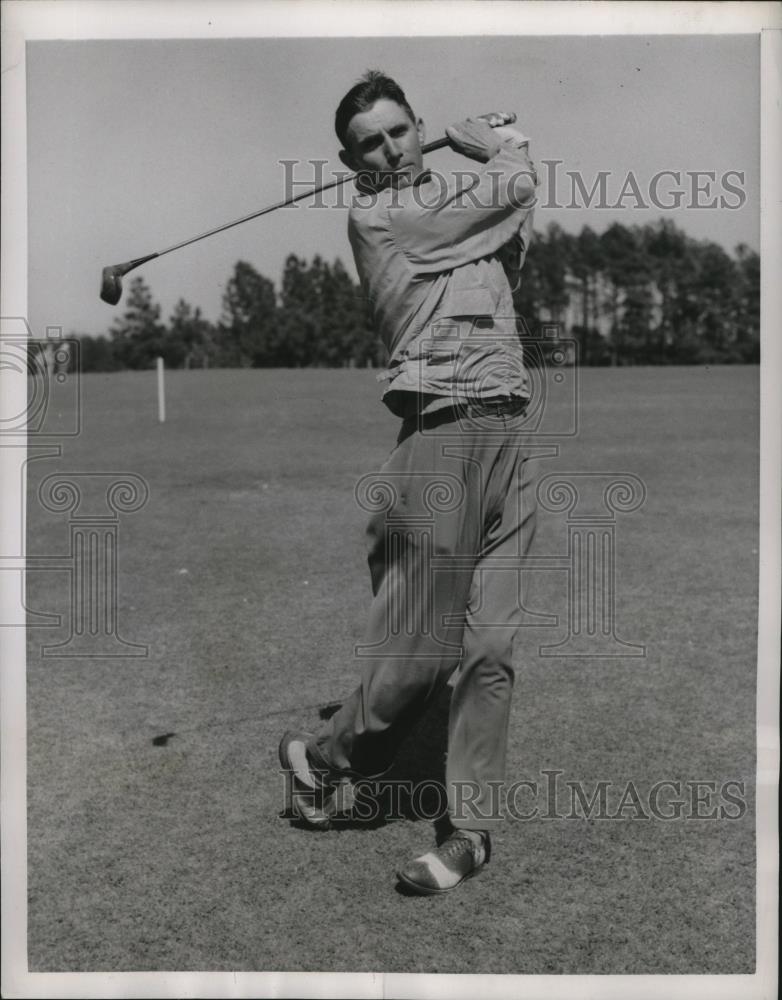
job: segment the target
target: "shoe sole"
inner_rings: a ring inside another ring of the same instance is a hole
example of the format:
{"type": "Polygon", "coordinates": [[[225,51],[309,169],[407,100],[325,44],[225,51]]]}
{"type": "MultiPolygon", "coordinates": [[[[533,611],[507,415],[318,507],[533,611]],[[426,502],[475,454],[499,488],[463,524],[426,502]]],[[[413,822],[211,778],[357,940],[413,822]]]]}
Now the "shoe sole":
{"type": "Polygon", "coordinates": [[[289,746],[295,740],[300,740],[304,734],[294,731],[287,731],[283,736],[279,744],[278,753],[280,763],[287,776],[285,787],[285,803],[284,818],[292,818],[302,822],[312,829],[327,830],[331,827],[331,819],[324,815],[322,820],[314,821],[301,813],[294,802],[293,785],[295,779],[295,770],[291,762],[289,754],[289,746]]]}
{"type": "Polygon", "coordinates": [[[452,886],[445,888],[437,888],[422,885],[408,878],[400,870],[396,873],[399,881],[408,888],[418,895],[442,895],[452,892],[460,887],[467,880],[479,874],[485,866],[485,864],[478,868],[465,874],[457,883],[452,886]]]}

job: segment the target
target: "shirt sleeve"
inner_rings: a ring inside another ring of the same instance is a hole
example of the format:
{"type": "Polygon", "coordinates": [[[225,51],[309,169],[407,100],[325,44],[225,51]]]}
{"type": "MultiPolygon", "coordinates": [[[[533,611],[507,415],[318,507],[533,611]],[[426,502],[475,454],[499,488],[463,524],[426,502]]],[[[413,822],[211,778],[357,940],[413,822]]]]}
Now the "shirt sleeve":
{"type": "Polygon", "coordinates": [[[388,207],[391,237],[417,274],[430,274],[453,269],[496,252],[522,232],[525,222],[532,214],[536,200],[534,170],[524,145],[508,142],[484,165],[460,172],[447,187],[442,176],[434,174],[430,182],[417,188],[404,204],[388,207]]]}

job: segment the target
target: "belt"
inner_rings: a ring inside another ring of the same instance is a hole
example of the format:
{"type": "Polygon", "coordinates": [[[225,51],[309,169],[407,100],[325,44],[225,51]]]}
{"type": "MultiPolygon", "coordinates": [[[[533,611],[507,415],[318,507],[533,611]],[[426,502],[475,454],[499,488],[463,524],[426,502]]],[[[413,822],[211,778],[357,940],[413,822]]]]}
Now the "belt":
{"type": "Polygon", "coordinates": [[[428,430],[447,423],[468,419],[477,419],[488,416],[518,416],[524,413],[529,403],[528,399],[516,397],[492,397],[485,400],[455,403],[430,413],[421,413],[409,416],[403,420],[398,441],[399,443],[415,431],[421,429],[428,430]]]}
{"type": "Polygon", "coordinates": [[[526,410],[529,400],[516,397],[492,397],[485,400],[480,400],[473,402],[454,404],[453,410],[457,416],[477,417],[489,415],[507,415],[512,416],[519,415],[526,410]]]}

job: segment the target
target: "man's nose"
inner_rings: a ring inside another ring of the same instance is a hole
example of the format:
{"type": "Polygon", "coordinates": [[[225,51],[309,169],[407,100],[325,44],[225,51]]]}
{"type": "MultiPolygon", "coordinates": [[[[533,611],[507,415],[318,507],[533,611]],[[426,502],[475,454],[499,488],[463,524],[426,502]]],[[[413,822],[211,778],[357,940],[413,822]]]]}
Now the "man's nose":
{"type": "Polygon", "coordinates": [[[400,159],[402,154],[401,148],[399,146],[392,137],[387,136],[384,143],[384,152],[387,160],[392,164],[400,159]]]}

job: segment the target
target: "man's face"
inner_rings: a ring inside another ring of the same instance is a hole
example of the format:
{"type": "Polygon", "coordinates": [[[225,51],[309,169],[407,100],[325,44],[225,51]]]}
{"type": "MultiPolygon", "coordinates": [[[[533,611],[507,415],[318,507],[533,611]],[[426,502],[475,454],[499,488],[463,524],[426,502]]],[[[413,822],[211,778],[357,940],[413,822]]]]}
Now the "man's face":
{"type": "Polygon", "coordinates": [[[348,129],[348,148],[340,152],[340,158],[352,170],[360,172],[374,172],[369,185],[377,189],[391,186],[402,187],[410,185],[423,170],[423,156],[421,148],[424,138],[423,121],[413,122],[404,107],[391,100],[381,98],[365,111],[357,114],[351,119],[348,129]]]}

